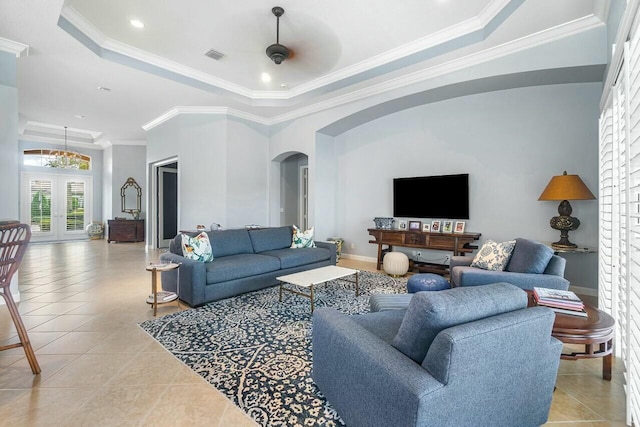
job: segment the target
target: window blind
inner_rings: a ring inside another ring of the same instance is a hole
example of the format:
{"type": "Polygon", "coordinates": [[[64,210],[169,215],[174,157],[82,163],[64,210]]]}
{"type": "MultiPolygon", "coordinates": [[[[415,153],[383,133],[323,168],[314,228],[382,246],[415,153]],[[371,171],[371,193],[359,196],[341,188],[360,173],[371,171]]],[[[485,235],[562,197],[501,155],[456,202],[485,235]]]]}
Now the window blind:
{"type": "Polygon", "coordinates": [[[627,409],[627,424],[638,423],[640,419],[640,391],[638,377],[640,365],[640,296],[638,288],[640,275],[640,33],[632,29],[632,35],[625,44],[618,75],[610,92],[610,97],[601,113],[599,125],[599,187],[600,191],[599,208],[600,217],[599,248],[599,307],[616,319],[615,353],[622,360],[625,370],[624,374],[627,409]]]}

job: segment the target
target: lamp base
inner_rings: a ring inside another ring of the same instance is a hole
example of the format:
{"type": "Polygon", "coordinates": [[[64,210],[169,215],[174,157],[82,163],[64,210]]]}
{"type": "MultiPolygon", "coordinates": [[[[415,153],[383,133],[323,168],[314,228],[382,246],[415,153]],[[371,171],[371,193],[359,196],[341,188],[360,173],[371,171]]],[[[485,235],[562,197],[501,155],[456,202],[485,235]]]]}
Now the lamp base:
{"type": "Polygon", "coordinates": [[[552,249],[553,248],[562,249],[573,249],[577,248],[577,245],[572,243],[567,239],[562,239],[562,238],[557,242],[555,242],[551,244],[552,249]]]}

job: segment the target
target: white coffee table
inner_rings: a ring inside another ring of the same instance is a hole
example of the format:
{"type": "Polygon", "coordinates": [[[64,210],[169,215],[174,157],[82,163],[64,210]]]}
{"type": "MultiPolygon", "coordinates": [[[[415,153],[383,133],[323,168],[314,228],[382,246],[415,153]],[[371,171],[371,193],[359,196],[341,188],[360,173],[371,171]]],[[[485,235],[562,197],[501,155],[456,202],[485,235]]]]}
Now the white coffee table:
{"type": "Polygon", "coordinates": [[[280,281],[279,296],[279,301],[282,302],[282,290],[306,297],[311,299],[311,311],[313,314],[314,308],[314,286],[325,283],[332,280],[344,278],[355,274],[355,281],[347,280],[355,283],[356,297],[359,296],[358,280],[359,272],[358,270],[351,269],[332,265],[283,276],[275,278],[280,281]],[[310,292],[308,294],[300,291],[284,287],[283,284],[289,284],[304,288],[309,288],[310,292]]]}

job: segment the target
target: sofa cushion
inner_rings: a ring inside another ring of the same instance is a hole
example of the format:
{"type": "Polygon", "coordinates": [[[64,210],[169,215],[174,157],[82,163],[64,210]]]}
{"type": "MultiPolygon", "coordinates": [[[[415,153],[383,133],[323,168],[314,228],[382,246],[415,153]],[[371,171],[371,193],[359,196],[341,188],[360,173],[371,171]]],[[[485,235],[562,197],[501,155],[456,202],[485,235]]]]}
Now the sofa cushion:
{"type": "Polygon", "coordinates": [[[358,324],[379,338],[388,343],[391,343],[401,324],[406,311],[405,309],[401,309],[397,310],[394,310],[356,315],[350,316],[354,323],[358,324]]]}
{"type": "Polygon", "coordinates": [[[280,263],[278,259],[274,257],[256,254],[238,254],[217,258],[207,265],[206,280],[207,285],[253,276],[269,272],[280,270],[280,263]]]}
{"type": "Polygon", "coordinates": [[[526,239],[521,238],[517,238],[514,250],[506,270],[511,272],[540,274],[544,273],[547,266],[553,255],[553,250],[549,247],[543,244],[526,239]]]}
{"type": "Polygon", "coordinates": [[[206,232],[202,232],[193,237],[185,234],[181,235],[182,243],[182,254],[185,258],[197,261],[208,262],[213,260],[212,250],[208,236],[206,232]]]}
{"type": "Polygon", "coordinates": [[[316,247],[314,240],[314,228],[312,227],[309,229],[304,231],[299,229],[294,225],[292,227],[292,239],[291,248],[312,248],[316,247]]]}
{"type": "Polygon", "coordinates": [[[509,262],[512,253],[515,245],[515,240],[499,243],[489,240],[482,246],[482,247],[474,258],[471,267],[480,268],[486,270],[499,271],[503,271],[509,262]]]}
{"type": "Polygon", "coordinates": [[[496,283],[485,286],[469,287],[462,287],[434,292],[419,292],[414,295],[409,304],[408,308],[398,332],[392,342],[393,346],[417,363],[422,363],[433,340],[443,330],[456,325],[527,307],[527,294],[516,286],[506,283],[496,283]]]}
{"type": "Polygon", "coordinates": [[[278,249],[289,248],[292,241],[292,226],[282,226],[284,227],[279,227],[251,230],[248,231],[253,247],[255,253],[278,249]]]}
{"type": "Polygon", "coordinates": [[[283,269],[305,265],[331,259],[331,254],[329,250],[325,248],[308,248],[294,249],[288,248],[286,249],[281,249],[261,252],[261,255],[267,255],[275,257],[280,260],[281,268],[283,269]]]}
{"type": "Polygon", "coordinates": [[[247,230],[243,229],[231,229],[229,230],[218,230],[208,232],[213,254],[215,258],[238,254],[249,254],[253,253],[253,247],[247,230]]]}

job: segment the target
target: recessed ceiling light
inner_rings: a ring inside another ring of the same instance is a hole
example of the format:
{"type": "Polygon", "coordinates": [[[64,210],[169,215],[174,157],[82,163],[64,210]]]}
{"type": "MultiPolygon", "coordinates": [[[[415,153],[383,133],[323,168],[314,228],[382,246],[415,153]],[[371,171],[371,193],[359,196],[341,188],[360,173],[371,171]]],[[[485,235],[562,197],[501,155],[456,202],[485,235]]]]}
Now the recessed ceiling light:
{"type": "Polygon", "coordinates": [[[130,23],[133,27],[141,29],[142,28],[144,28],[144,23],[141,21],[137,19],[132,19],[131,18],[130,23]]]}
{"type": "Polygon", "coordinates": [[[269,82],[271,81],[271,77],[268,73],[264,72],[261,75],[261,80],[264,82],[269,82]]]}
{"type": "Polygon", "coordinates": [[[85,116],[80,114],[77,114],[73,116],[76,118],[81,119],[85,119],[85,116]]]}
{"type": "Polygon", "coordinates": [[[111,91],[111,89],[107,87],[99,86],[98,85],[98,89],[102,91],[109,92],[111,91]]]}
{"type": "Polygon", "coordinates": [[[282,88],[286,88],[287,86],[287,84],[285,83],[281,83],[280,86],[282,88]]]}

